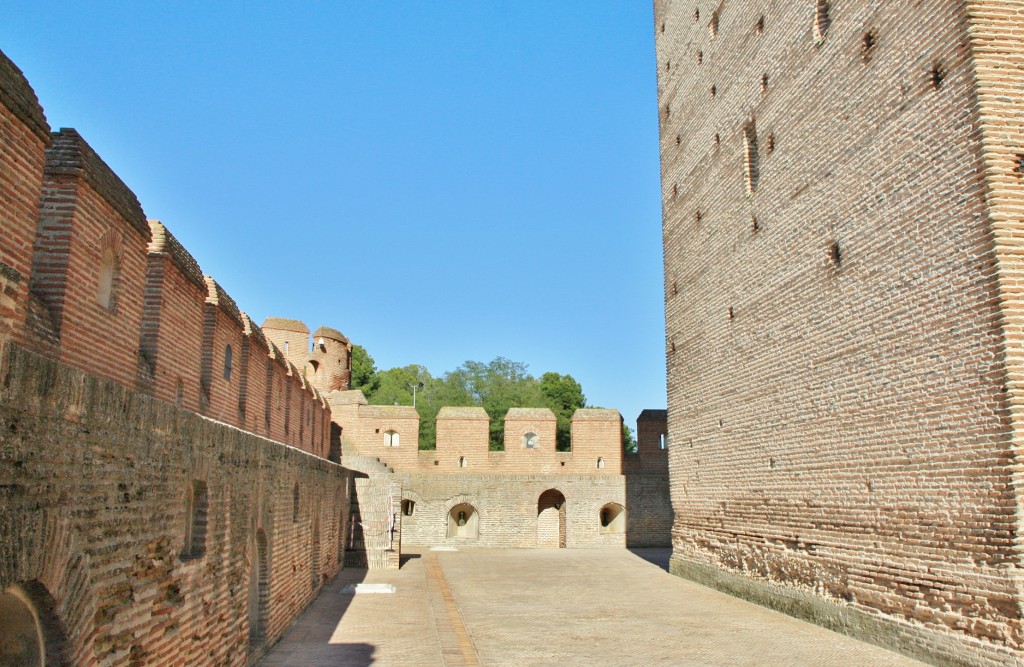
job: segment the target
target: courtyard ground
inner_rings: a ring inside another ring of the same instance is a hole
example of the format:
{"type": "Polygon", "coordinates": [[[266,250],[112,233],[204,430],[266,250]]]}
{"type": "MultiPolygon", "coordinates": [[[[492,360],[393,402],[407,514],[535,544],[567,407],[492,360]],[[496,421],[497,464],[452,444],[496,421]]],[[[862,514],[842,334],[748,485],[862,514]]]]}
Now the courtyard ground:
{"type": "Polygon", "coordinates": [[[505,666],[560,665],[617,666],[621,665],[738,666],[910,666],[922,663],[740,600],[666,573],[669,550],[466,550],[455,552],[430,551],[404,558],[400,571],[344,570],[326,586],[320,597],[296,622],[259,665],[263,667],[347,665],[442,666],[466,665],[505,666]],[[390,594],[344,594],[344,587],[353,582],[394,584],[396,591],[390,594]]]}

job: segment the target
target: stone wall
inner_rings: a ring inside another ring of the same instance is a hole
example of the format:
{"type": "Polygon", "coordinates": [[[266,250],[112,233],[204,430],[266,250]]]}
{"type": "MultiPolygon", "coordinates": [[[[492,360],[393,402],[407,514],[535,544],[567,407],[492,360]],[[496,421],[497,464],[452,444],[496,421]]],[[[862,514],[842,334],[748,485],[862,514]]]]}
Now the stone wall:
{"type": "Polygon", "coordinates": [[[669,491],[669,478],[667,464],[667,410],[645,409],[637,419],[637,448],[635,453],[625,455],[623,461],[623,472],[626,478],[627,536],[627,545],[631,547],[666,547],[671,545],[671,532],[673,517],[669,491]]]}
{"type": "Polygon", "coordinates": [[[674,514],[672,570],[942,664],[1003,664],[1022,657],[1017,439],[1021,349],[1019,296],[1022,48],[1019,37],[1024,15],[1020,2],[895,2],[708,3],[655,0],[663,194],[671,494],[674,514]]]}
{"type": "Polygon", "coordinates": [[[402,549],[426,548],[439,545],[520,548],[534,548],[538,545],[538,517],[542,508],[541,496],[551,489],[564,499],[563,517],[566,548],[610,546],[626,546],[626,534],[616,526],[601,529],[601,509],[607,505],[625,506],[625,480],[619,475],[576,474],[554,475],[505,475],[449,472],[433,474],[421,473],[396,473],[395,478],[401,482],[403,498],[401,525],[402,549]],[[475,530],[468,534],[450,534],[452,510],[469,506],[467,521],[475,530]]]}
{"type": "Polygon", "coordinates": [[[45,628],[61,655],[50,654],[48,664],[103,665],[156,664],[242,664],[273,642],[319,591],[323,581],[338,571],[343,553],[348,478],[338,466],[304,452],[227,426],[8,344],[0,372],[0,592],[13,586],[47,592],[55,620],[45,628]]]}
{"type": "MultiPolygon", "coordinates": [[[[508,474],[597,474],[618,475],[623,473],[622,440],[622,418],[616,410],[586,408],[577,410],[572,419],[571,452],[556,451],[554,414],[548,408],[511,408],[505,420],[505,451],[491,451],[489,447],[489,417],[482,407],[442,407],[437,416],[437,445],[435,450],[418,450],[419,415],[411,406],[371,406],[360,391],[329,392],[325,397],[331,407],[332,418],[341,429],[343,448],[346,454],[376,457],[397,471],[488,473],[508,474]],[[534,433],[533,447],[528,447],[524,435],[534,433]],[[385,437],[389,433],[398,433],[397,446],[394,439],[385,437]]],[[[648,463],[664,471],[667,465],[662,454],[660,463],[654,459],[648,463]]]]}

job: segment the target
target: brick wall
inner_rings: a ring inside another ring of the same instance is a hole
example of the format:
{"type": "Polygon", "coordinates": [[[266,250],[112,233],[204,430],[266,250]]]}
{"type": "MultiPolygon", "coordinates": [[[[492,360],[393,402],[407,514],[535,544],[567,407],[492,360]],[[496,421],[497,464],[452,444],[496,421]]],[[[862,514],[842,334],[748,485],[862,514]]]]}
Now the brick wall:
{"type": "Polygon", "coordinates": [[[359,390],[329,393],[324,398],[330,403],[332,417],[342,431],[343,446],[346,454],[376,457],[395,470],[430,472],[463,471],[467,473],[490,472],[505,474],[604,474],[617,475],[622,473],[621,436],[622,422],[618,412],[613,410],[581,409],[573,417],[573,452],[555,451],[555,418],[549,409],[512,408],[505,419],[505,451],[489,451],[489,419],[482,407],[443,407],[437,417],[437,450],[418,451],[418,413],[409,406],[369,406],[359,390]],[[399,447],[385,445],[384,433],[389,430],[399,433],[399,447]],[[525,448],[523,438],[526,433],[537,434],[536,448],[525,448]],[[465,459],[465,467],[460,468],[460,459],[465,459]]]}
{"type": "Polygon", "coordinates": [[[663,195],[671,492],[674,513],[673,570],[933,661],[1002,665],[1022,648],[1015,454],[1018,338],[1017,279],[1020,180],[1012,157],[1020,150],[1020,4],[1015,2],[921,2],[689,3],[655,1],[663,195]]]}
{"type": "Polygon", "coordinates": [[[5,145],[0,169],[0,459],[0,592],[17,585],[32,601],[46,636],[47,665],[246,664],[260,655],[315,596],[324,578],[336,572],[342,559],[350,480],[341,467],[326,461],[330,414],[326,402],[279,354],[212,278],[203,278],[197,263],[159,222],[147,223],[133,194],[73,129],[50,134],[31,89],[16,68],[0,53],[0,130],[5,145]],[[233,347],[231,378],[224,376],[226,345],[233,347]],[[272,436],[273,442],[237,429],[233,425],[272,436]],[[287,434],[283,424],[290,414],[296,426],[287,434]],[[198,416],[199,409],[220,421],[198,416]]]}
{"type": "Polygon", "coordinates": [[[667,456],[667,410],[643,410],[637,421],[637,452],[624,455],[623,470],[626,477],[627,545],[631,547],[663,547],[671,545],[671,532],[673,517],[669,489],[668,461],[667,456]]]}
{"type": "Polygon", "coordinates": [[[352,345],[343,334],[335,329],[321,326],[313,333],[313,349],[308,362],[310,382],[321,392],[342,391],[348,390],[350,386],[351,351],[352,345]]]}
{"type": "Polygon", "coordinates": [[[134,386],[138,364],[137,347],[142,316],[142,301],[150,230],[137,199],[75,130],[63,129],[53,134],[51,145],[47,148],[43,190],[29,288],[47,305],[60,346],[62,360],[90,373],[134,386]],[[106,277],[107,297],[101,296],[106,261],[113,262],[112,273],[106,277]]]}
{"type": "MultiPolygon", "coordinates": [[[[534,548],[538,546],[538,528],[544,529],[544,521],[538,524],[541,496],[549,489],[561,493],[565,500],[562,510],[567,548],[625,546],[625,533],[603,533],[600,522],[600,509],[609,504],[625,505],[625,484],[622,476],[600,475],[502,475],[467,472],[463,474],[450,471],[446,473],[397,473],[394,477],[402,483],[403,499],[415,502],[411,516],[401,516],[402,546],[418,548],[442,545],[519,548],[534,548]],[[473,537],[448,537],[448,515],[456,505],[470,505],[478,514],[477,535],[473,537]]],[[[557,524],[549,524],[549,531],[558,531],[557,524]]],[[[554,510],[556,521],[559,510],[554,510]]]]}
{"type": "Polygon", "coordinates": [[[622,443],[623,429],[623,421],[618,411],[610,409],[601,409],[583,408],[576,411],[572,417],[571,432],[572,462],[566,465],[568,469],[583,471],[589,467],[597,472],[605,471],[612,474],[620,474],[622,470],[623,447],[622,443]],[[599,461],[603,467],[598,469],[599,461]]]}
{"type": "Polygon", "coordinates": [[[17,332],[24,332],[33,242],[35,238],[46,149],[50,142],[49,127],[35,94],[19,69],[0,52],[0,145],[5,146],[0,158],[0,189],[5,195],[0,201],[0,217],[4,222],[3,236],[0,242],[0,342],[17,332]]]}
{"type": "Polygon", "coordinates": [[[193,411],[200,411],[200,379],[205,301],[209,291],[198,264],[160,221],[150,221],[151,241],[148,252],[142,328],[140,340],[140,388],[156,397],[193,411]]]}
{"type": "Polygon", "coordinates": [[[318,592],[322,581],[339,570],[348,480],[338,466],[292,448],[222,425],[8,344],[0,373],[0,447],[6,464],[0,467],[0,488],[5,489],[0,516],[0,591],[13,584],[42,584],[55,601],[55,611],[64,639],[65,663],[77,665],[194,664],[246,665],[250,649],[271,644],[318,592]],[[266,538],[267,605],[263,638],[249,641],[249,588],[258,532],[266,538]],[[185,539],[193,483],[205,483],[206,500],[203,555],[189,554],[185,539]],[[298,512],[293,512],[296,484],[298,489],[298,512]]]}
{"type": "Polygon", "coordinates": [[[436,429],[436,449],[434,453],[433,462],[440,472],[452,469],[489,468],[488,460],[489,446],[489,417],[482,407],[442,407],[437,416],[436,429]]]}
{"type": "Polygon", "coordinates": [[[269,317],[265,319],[262,328],[267,338],[281,350],[286,359],[300,368],[304,366],[307,357],[309,353],[309,329],[301,321],[284,318],[269,317]]]}

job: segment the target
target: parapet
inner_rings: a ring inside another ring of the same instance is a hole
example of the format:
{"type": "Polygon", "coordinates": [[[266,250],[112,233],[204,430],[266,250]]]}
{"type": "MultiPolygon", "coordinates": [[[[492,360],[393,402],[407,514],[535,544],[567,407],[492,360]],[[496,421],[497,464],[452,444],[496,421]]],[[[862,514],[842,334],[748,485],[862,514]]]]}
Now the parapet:
{"type": "Polygon", "coordinates": [[[162,254],[167,256],[182,275],[204,290],[208,289],[204,276],[198,263],[195,259],[166,227],[159,220],[149,220],[151,238],[148,250],[150,254],[162,254]]]}
{"type": "Polygon", "coordinates": [[[440,409],[437,416],[437,420],[481,420],[488,421],[489,417],[485,409],[481,407],[471,406],[445,406],[440,409]]]}
{"type": "Polygon", "coordinates": [[[548,408],[510,408],[504,418],[504,451],[490,451],[491,426],[488,414],[481,406],[445,406],[438,411],[436,425],[436,450],[418,451],[419,414],[410,406],[367,406],[361,391],[329,393],[333,419],[342,432],[346,453],[377,457],[399,472],[451,473],[456,470],[480,474],[622,474],[622,420],[617,410],[587,409],[579,411],[573,422],[573,450],[567,452],[557,451],[557,417],[548,408]]]}
{"type": "Polygon", "coordinates": [[[148,238],[150,229],[141,205],[135,195],[98,155],[76,130],[62,127],[58,132],[53,133],[51,145],[47,150],[46,175],[51,176],[68,175],[82,178],[127,221],[141,234],[148,238]]]}
{"type": "Polygon", "coordinates": [[[345,391],[334,391],[325,395],[330,404],[335,405],[368,405],[368,402],[361,390],[349,390],[345,391]]]}
{"type": "Polygon", "coordinates": [[[637,419],[638,422],[645,421],[660,421],[664,422],[667,421],[667,409],[643,409],[637,419]]]}
{"type": "Polygon", "coordinates": [[[242,314],[233,298],[210,276],[203,276],[209,291],[208,293],[207,302],[218,307],[223,312],[233,319],[240,326],[244,326],[242,314]]]}
{"type": "Polygon", "coordinates": [[[622,421],[621,415],[616,409],[594,408],[580,408],[575,411],[572,417],[572,421],[622,421]]]}
{"type": "Polygon", "coordinates": [[[526,421],[556,421],[556,417],[550,409],[546,408],[510,408],[506,413],[505,422],[521,420],[526,421]]]}
{"type": "Polygon", "coordinates": [[[243,311],[241,315],[243,322],[243,332],[253,340],[257,342],[263,347],[268,349],[268,355],[269,353],[269,344],[261,328],[253,322],[249,316],[243,311]]]}
{"type": "Polygon", "coordinates": [[[323,396],[295,366],[287,363],[275,346],[213,278],[202,274],[199,264],[159,220],[148,221],[136,196],[74,128],[51,133],[39,102],[21,71],[0,52],[0,120],[10,150],[0,160],[0,193],[7,214],[0,219],[0,345],[10,341],[84,372],[176,406],[326,457],[330,440],[330,414],[323,396]]]}
{"type": "Polygon", "coordinates": [[[41,140],[48,144],[50,140],[50,128],[37,96],[21,70],[0,50],[0,103],[5,106],[41,140]]]}
{"type": "Polygon", "coordinates": [[[364,405],[360,407],[359,413],[368,417],[378,419],[419,419],[419,415],[415,408],[409,406],[369,405],[364,405]]]}

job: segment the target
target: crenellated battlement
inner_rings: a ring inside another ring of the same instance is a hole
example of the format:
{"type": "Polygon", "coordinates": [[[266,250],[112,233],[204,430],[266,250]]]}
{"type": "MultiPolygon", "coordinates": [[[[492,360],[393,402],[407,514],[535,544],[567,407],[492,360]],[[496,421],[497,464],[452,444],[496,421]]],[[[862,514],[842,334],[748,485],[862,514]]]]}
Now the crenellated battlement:
{"type": "Polygon", "coordinates": [[[321,456],[327,456],[331,415],[327,403],[297,365],[290,362],[214,278],[203,274],[199,264],[162,222],[147,219],[137,197],[77,131],[66,127],[52,133],[37,98],[20,70],[0,53],[0,135],[6,150],[0,158],[0,187],[6,196],[0,207],[5,230],[0,240],[0,346],[10,341],[84,371],[214,419],[321,456]]]}
{"type": "Polygon", "coordinates": [[[437,415],[437,441],[435,450],[418,450],[420,418],[412,406],[370,406],[361,391],[351,391],[326,393],[334,421],[340,428],[343,449],[346,455],[373,456],[400,472],[535,474],[583,474],[620,475],[627,471],[627,462],[665,473],[668,464],[664,451],[657,451],[658,441],[641,453],[623,456],[622,418],[618,410],[587,408],[576,410],[572,419],[570,452],[556,451],[556,417],[548,408],[511,408],[504,418],[504,451],[491,451],[489,444],[490,418],[481,406],[443,406],[437,415]]]}

